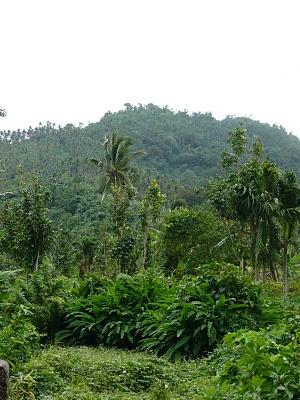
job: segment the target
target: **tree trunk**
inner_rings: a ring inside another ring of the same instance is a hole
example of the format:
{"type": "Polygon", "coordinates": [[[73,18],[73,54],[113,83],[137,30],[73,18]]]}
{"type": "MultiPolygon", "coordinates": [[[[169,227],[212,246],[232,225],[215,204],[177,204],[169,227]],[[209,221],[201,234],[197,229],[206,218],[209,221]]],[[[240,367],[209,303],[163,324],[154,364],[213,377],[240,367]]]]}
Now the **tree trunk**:
{"type": "Polygon", "coordinates": [[[288,259],[287,255],[288,251],[288,244],[285,240],[283,248],[283,280],[284,298],[287,299],[288,297],[288,259]]]}
{"type": "Polygon", "coordinates": [[[272,265],[270,267],[270,271],[272,280],[275,282],[279,281],[278,280],[278,271],[276,266],[273,262],[272,265]]]}
{"type": "Polygon", "coordinates": [[[148,224],[145,228],[144,233],[144,241],[143,246],[144,244],[143,253],[143,266],[145,270],[147,266],[148,246],[148,235],[149,229],[148,224]]]}
{"type": "Polygon", "coordinates": [[[258,282],[260,281],[260,268],[256,263],[255,265],[255,281],[258,282]]]}
{"type": "Polygon", "coordinates": [[[258,264],[254,253],[255,249],[256,237],[257,228],[256,223],[255,221],[251,221],[250,226],[250,230],[252,238],[252,245],[251,243],[252,250],[251,248],[252,253],[251,258],[252,258],[252,262],[255,272],[255,281],[258,282],[260,281],[260,268],[258,264]]]}
{"type": "Polygon", "coordinates": [[[37,255],[34,268],[34,271],[37,271],[39,263],[40,253],[38,248],[38,250],[37,255]]]}
{"type": "Polygon", "coordinates": [[[7,362],[3,360],[0,360],[0,400],[8,400],[9,398],[9,373],[9,366],[7,362]]]}
{"type": "Polygon", "coordinates": [[[241,258],[240,261],[240,267],[243,274],[245,273],[245,265],[244,258],[241,258]]]}

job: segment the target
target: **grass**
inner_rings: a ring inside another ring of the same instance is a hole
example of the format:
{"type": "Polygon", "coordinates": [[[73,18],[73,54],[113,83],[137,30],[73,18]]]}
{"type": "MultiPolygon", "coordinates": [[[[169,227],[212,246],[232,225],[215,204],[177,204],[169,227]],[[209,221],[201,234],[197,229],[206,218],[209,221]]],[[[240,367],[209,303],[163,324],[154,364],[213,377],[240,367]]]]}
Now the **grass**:
{"type": "Polygon", "coordinates": [[[162,358],[142,353],[99,348],[77,347],[64,348],[58,347],[51,347],[43,351],[29,362],[23,365],[22,369],[12,377],[11,392],[11,400],[35,399],[40,400],[132,400],[136,399],[154,400],[183,399],[198,400],[203,399],[205,390],[211,385],[205,361],[177,362],[172,364],[162,358]]]}

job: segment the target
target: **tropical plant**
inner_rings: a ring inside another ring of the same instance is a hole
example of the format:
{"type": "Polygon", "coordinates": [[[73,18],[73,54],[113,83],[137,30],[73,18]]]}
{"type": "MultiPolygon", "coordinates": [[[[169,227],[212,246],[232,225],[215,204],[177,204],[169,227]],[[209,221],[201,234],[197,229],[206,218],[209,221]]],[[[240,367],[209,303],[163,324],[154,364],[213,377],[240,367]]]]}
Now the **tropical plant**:
{"type": "Polygon", "coordinates": [[[40,342],[40,336],[33,324],[30,323],[27,318],[18,313],[15,317],[0,330],[0,358],[8,361],[12,366],[19,365],[23,362],[28,360],[39,348],[40,342]]]}
{"type": "Polygon", "coordinates": [[[282,228],[282,233],[283,265],[283,272],[284,294],[286,299],[288,295],[288,251],[296,242],[296,234],[298,233],[298,229],[300,218],[300,211],[299,207],[300,203],[300,187],[297,181],[296,175],[293,171],[287,170],[283,175],[279,185],[280,209],[279,214],[279,218],[282,228]]]}
{"type": "MultiPolygon", "coordinates": [[[[71,303],[68,308],[69,312],[66,323],[66,329],[61,332],[57,335],[58,340],[86,344],[103,344],[111,346],[134,348],[138,345],[139,337],[137,330],[136,324],[138,316],[162,297],[167,290],[167,283],[161,275],[151,270],[132,277],[122,274],[119,275],[116,280],[101,280],[101,285],[98,290],[97,293],[86,298],[80,298],[71,303]]],[[[90,280],[89,285],[92,284],[90,280]]]]}
{"type": "Polygon", "coordinates": [[[186,265],[188,267],[185,272],[192,272],[192,269],[200,264],[204,264],[215,261],[222,261],[224,254],[224,248],[216,246],[226,235],[226,230],[223,223],[213,209],[203,207],[198,209],[178,208],[166,214],[161,227],[160,242],[161,250],[165,260],[164,267],[168,272],[173,272],[182,265],[186,265]]]}
{"type": "Polygon", "coordinates": [[[236,218],[243,223],[249,224],[250,231],[252,239],[251,244],[251,250],[252,262],[255,267],[255,273],[256,281],[260,279],[261,266],[262,268],[263,279],[265,280],[267,267],[275,278],[274,265],[278,257],[280,248],[279,235],[279,230],[276,221],[279,211],[279,199],[278,186],[280,178],[280,170],[276,165],[268,161],[260,162],[257,159],[253,159],[242,166],[232,187],[232,201],[233,207],[236,211],[236,218]]]}
{"type": "Polygon", "coordinates": [[[213,356],[213,371],[217,376],[217,380],[214,395],[206,397],[209,399],[224,398],[240,400],[245,399],[295,400],[299,398],[300,393],[299,330],[299,319],[290,324],[275,326],[272,330],[250,331],[243,330],[226,335],[221,345],[217,351],[213,356]],[[233,391],[235,393],[229,397],[225,396],[225,392],[229,393],[233,391]]]}
{"type": "Polygon", "coordinates": [[[173,295],[164,298],[153,307],[142,313],[139,317],[137,326],[142,337],[140,345],[142,349],[155,351],[171,359],[177,359],[185,355],[192,357],[197,357],[204,354],[215,346],[226,333],[244,327],[256,325],[260,315],[259,294],[258,288],[247,278],[242,276],[237,267],[225,264],[217,264],[199,268],[199,276],[186,278],[174,285],[173,295]]]}
{"type": "Polygon", "coordinates": [[[143,266],[144,268],[148,267],[151,263],[151,255],[149,254],[150,248],[149,243],[151,235],[151,231],[153,231],[157,225],[161,213],[161,209],[164,202],[166,196],[161,193],[160,188],[156,180],[153,180],[148,187],[140,205],[140,209],[139,216],[141,223],[144,235],[143,244],[143,266]]]}
{"type": "Polygon", "coordinates": [[[131,152],[130,149],[133,143],[129,137],[118,136],[117,132],[114,130],[110,136],[106,137],[103,146],[104,146],[105,156],[104,160],[90,159],[91,162],[101,167],[104,175],[103,194],[102,199],[103,199],[108,189],[113,188],[111,187],[120,188],[120,187],[133,194],[135,190],[131,181],[130,175],[132,171],[131,161],[139,155],[144,154],[140,151],[131,152]]]}
{"type": "Polygon", "coordinates": [[[280,236],[278,219],[280,207],[279,194],[279,185],[281,177],[281,172],[277,164],[261,158],[263,147],[259,139],[255,140],[250,150],[250,158],[242,164],[241,159],[246,148],[246,130],[238,128],[231,133],[229,140],[233,153],[224,153],[222,162],[228,173],[226,178],[214,180],[208,185],[207,193],[211,201],[219,211],[221,216],[228,221],[232,219],[237,220],[243,228],[242,232],[247,230],[243,227],[248,227],[251,238],[249,251],[255,272],[255,277],[258,282],[261,276],[265,279],[268,270],[274,279],[278,279],[278,274],[276,266],[280,250],[280,236]]]}
{"type": "Polygon", "coordinates": [[[1,249],[28,271],[32,272],[38,269],[49,247],[52,231],[51,226],[51,222],[48,216],[48,209],[45,207],[49,198],[49,193],[35,178],[27,187],[22,183],[20,187],[20,198],[6,201],[1,212],[1,240],[0,238],[1,249]]]}

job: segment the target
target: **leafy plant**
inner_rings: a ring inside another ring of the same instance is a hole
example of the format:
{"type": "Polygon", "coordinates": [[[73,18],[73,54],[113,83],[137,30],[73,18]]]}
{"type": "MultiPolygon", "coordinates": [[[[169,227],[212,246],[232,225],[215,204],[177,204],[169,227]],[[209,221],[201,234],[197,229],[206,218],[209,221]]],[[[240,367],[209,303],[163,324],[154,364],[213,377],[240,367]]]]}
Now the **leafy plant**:
{"type": "Polygon", "coordinates": [[[28,360],[39,348],[40,340],[40,336],[37,331],[35,327],[27,320],[21,317],[21,315],[17,315],[17,319],[13,320],[0,330],[0,358],[6,360],[13,366],[20,366],[21,363],[28,360]]]}
{"type": "Polygon", "coordinates": [[[158,303],[156,307],[147,311],[140,315],[138,325],[139,330],[142,337],[141,348],[147,350],[154,350],[170,359],[177,359],[184,355],[196,357],[212,349],[221,338],[228,332],[247,326],[254,326],[260,314],[259,297],[259,291],[254,284],[240,274],[236,267],[228,265],[216,264],[210,271],[208,266],[203,270],[201,275],[193,278],[187,278],[175,285],[176,289],[172,298],[158,303]]]}
{"type": "Polygon", "coordinates": [[[8,319],[20,312],[26,315],[27,319],[33,324],[41,335],[44,342],[52,341],[56,332],[62,329],[66,314],[66,304],[72,299],[75,292],[74,287],[76,283],[75,279],[69,278],[62,276],[56,276],[51,269],[51,265],[47,265],[44,261],[43,266],[43,274],[38,271],[33,273],[29,279],[24,278],[24,276],[20,275],[11,289],[7,305],[5,311],[8,319]]]}
{"type": "Polygon", "coordinates": [[[110,280],[103,281],[103,286],[99,289],[99,293],[86,298],[78,299],[68,306],[69,312],[66,329],[60,332],[57,336],[57,340],[67,340],[72,343],[95,344],[105,344],[111,346],[125,347],[132,348],[137,346],[139,338],[136,326],[138,316],[146,310],[151,304],[159,299],[167,288],[167,284],[162,276],[150,270],[143,274],[139,274],[133,277],[127,275],[121,274],[117,277],[116,281],[110,280]]]}
{"type": "Polygon", "coordinates": [[[1,211],[1,234],[0,249],[10,255],[19,265],[23,267],[29,272],[37,270],[43,259],[49,247],[52,231],[51,222],[48,216],[48,210],[45,206],[49,200],[49,191],[40,184],[36,178],[26,187],[22,182],[19,189],[20,193],[20,199],[6,201],[4,207],[1,211]]]}
{"type": "MultiPolygon", "coordinates": [[[[271,330],[251,331],[242,330],[237,332],[226,335],[222,344],[213,357],[214,361],[213,366],[218,378],[218,390],[221,392],[228,389],[228,384],[235,393],[234,399],[260,399],[285,400],[298,399],[300,395],[300,357],[299,348],[300,340],[299,329],[300,317],[298,317],[286,325],[280,325],[271,330]]],[[[212,396],[207,398],[216,398],[212,396]]]]}
{"type": "Polygon", "coordinates": [[[161,242],[162,253],[165,257],[165,264],[164,266],[167,271],[172,272],[182,263],[187,265],[187,272],[190,271],[201,263],[203,264],[215,261],[215,260],[222,261],[224,258],[223,253],[223,249],[216,246],[227,234],[222,222],[215,212],[208,208],[203,208],[197,209],[192,209],[182,208],[176,209],[166,214],[164,223],[162,227],[161,242]]]}

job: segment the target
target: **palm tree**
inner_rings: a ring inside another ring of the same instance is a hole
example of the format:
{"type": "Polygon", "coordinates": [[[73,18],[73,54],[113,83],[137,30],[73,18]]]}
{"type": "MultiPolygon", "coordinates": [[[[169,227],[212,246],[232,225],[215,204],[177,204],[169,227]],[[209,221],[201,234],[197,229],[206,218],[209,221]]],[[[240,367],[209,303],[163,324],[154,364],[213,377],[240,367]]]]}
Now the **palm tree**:
{"type": "Polygon", "coordinates": [[[132,140],[128,137],[118,136],[117,132],[113,131],[111,135],[105,138],[104,146],[105,152],[105,156],[104,160],[91,159],[92,162],[101,167],[104,173],[104,185],[102,199],[103,200],[108,189],[112,189],[114,187],[118,189],[122,188],[131,193],[135,191],[131,181],[132,166],[131,168],[131,160],[144,153],[140,151],[130,152],[130,148],[132,145],[132,140]]]}
{"type": "Polygon", "coordinates": [[[233,196],[233,208],[236,214],[236,217],[240,222],[249,224],[251,236],[251,249],[252,261],[255,268],[255,276],[256,280],[260,280],[260,271],[262,266],[263,272],[263,278],[265,279],[267,267],[272,271],[280,247],[276,219],[278,212],[279,203],[278,198],[278,185],[280,174],[278,166],[268,161],[259,162],[257,159],[252,159],[241,167],[238,173],[236,183],[232,186],[233,196]]]}
{"type": "Polygon", "coordinates": [[[280,182],[280,213],[279,217],[282,228],[283,265],[283,274],[284,296],[286,299],[288,295],[288,250],[294,243],[294,237],[297,230],[300,219],[300,211],[299,207],[300,203],[300,187],[297,181],[295,173],[290,170],[284,172],[284,174],[280,182]]]}
{"type": "Polygon", "coordinates": [[[117,262],[117,267],[119,272],[128,272],[131,267],[129,259],[134,249],[134,240],[132,240],[131,231],[128,222],[128,208],[133,197],[136,191],[131,181],[133,171],[131,161],[143,152],[139,151],[132,152],[130,148],[132,144],[131,138],[118,136],[117,132],[113,131],[110,136],[105,138],[104,147],[105,154],[103,160],[91,159],[92,162],[101,167],[104,180],[103,185],[102,202],[108,190],[112,192],[112,202],[111,219],[113,230],[113,234],[115,241],[112,250],[113,257],[117,262]]]}

